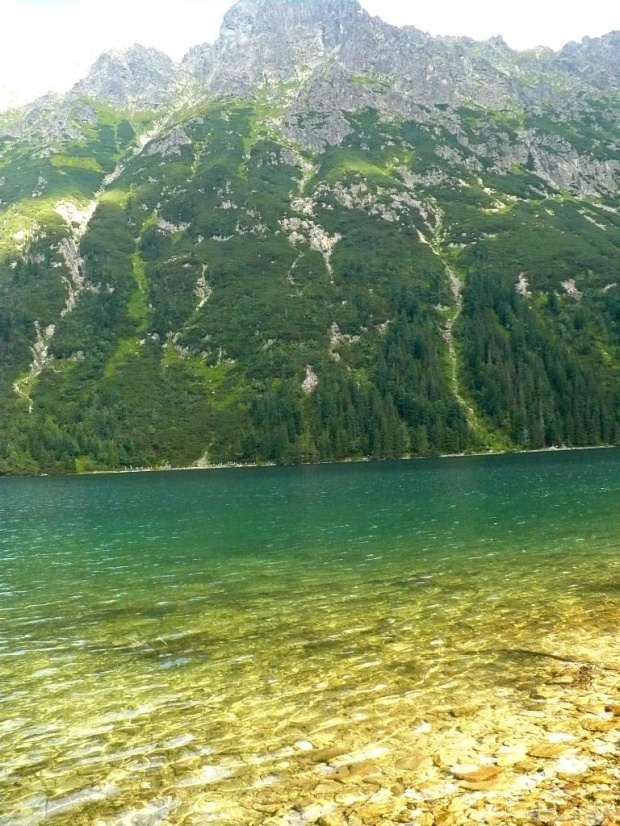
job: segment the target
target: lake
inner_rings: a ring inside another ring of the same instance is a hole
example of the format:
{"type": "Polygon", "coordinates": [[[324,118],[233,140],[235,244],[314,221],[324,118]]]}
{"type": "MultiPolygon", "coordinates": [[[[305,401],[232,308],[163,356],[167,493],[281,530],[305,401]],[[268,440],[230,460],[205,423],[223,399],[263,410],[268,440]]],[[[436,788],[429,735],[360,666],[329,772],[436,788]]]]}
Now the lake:
{"type": "Polygon", "coordinates": [[[511,812],[510,824],[563,815],[586,818],[618,805],[618,745],[620,733],[620,450],[597,450],[385,463],[0,480],[0,822],[1,826],[201,824],[411,824],[491,822],[493,812],[511,812]]]}

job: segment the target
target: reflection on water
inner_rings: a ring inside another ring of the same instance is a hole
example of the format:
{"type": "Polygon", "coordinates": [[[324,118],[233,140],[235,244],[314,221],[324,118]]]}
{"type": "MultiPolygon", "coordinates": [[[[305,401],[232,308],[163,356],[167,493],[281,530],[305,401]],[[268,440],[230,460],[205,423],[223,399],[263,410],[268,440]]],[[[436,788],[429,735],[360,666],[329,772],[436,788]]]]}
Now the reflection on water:
{"type": "Polygon", "coordinates": [[[620,663],[615,640],[620,616],[620,454],[612,450],[569,454],[327,467],[0,481],[0,825],[87,824],[312,823],[370,805],[377,823],[389,801],[404,799],[413,815],[443,776],[444,794],[450,796],[442,760],[429,758],[440,745],[466,755],[501,748],[506,735],[540,740],[541,728],[563,713],[565,694],[536,697],[541,684],[588,689],[586,677],[565,674],[570,662],[620,663]],[[377,782],[363,785],[356,766],[377,782]]]}

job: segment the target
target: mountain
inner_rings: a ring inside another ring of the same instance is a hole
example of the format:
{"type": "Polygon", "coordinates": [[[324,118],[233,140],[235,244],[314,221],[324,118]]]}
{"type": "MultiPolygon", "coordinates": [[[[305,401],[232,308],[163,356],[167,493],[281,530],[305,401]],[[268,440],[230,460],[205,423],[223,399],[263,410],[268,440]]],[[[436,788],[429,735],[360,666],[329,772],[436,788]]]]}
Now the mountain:
{"type": "Polygon", "coordinates": [[[133,111],[148,110],[156,110],[169,100],[178,83],[181,70],[168,56],[154,49],[147,49],[137,44],[125,51],[113,51],[102,54],[92,68],[88,76],[74,87],[70,95],[70,99],[90,98],[120,109],[128,109],[133,111]]]}
{"type": "Polygon", "coordinates": [[[620,33],[567,45],[561,51],[513,52],[500,37],[482,43],[463,38],[435,38],[413,27],[397,28],[369,15],[353,0],[242,0],[227,13],[217,42],[192,48],[181,64],[142,46],[102,55],[87,77],[63,97],[50,96],[0,115],[0,473],[45,473],[235,462],[288,462],[620,443],[620,33]]]}

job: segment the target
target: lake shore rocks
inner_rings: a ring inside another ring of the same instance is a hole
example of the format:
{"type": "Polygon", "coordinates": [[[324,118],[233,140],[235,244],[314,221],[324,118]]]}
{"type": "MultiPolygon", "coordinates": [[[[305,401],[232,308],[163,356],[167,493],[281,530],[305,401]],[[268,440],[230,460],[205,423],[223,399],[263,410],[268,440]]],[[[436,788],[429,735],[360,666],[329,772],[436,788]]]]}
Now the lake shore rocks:
{"type": "MultiPolygon", "coordinates": [[[[554,826],[618,826],[620,820],[620,680],[616,675],[600,673],[587,688],[579,687],[579,669],[549,677],[553,684],[537,686],[529,695],[546,704],[541,713],[530,717],[527,708],[494,704],[464,705],[437,711],[436,720],[422,728],[415,724],[409,748],[395,737],[382,755],[380,743],[366,743],[358,752],[375,753],[373,760],[356,760],[355,754],[343,752],[344,746],[325,747],[319,754],[326,761],[317,765],[324,777],[342,787],[330,800],[316,800],[310,808],[302,809],[300,819],[285,810],[268,823],[272,826],[300,826],[307,823],[322,826],[465,826],[469,824],[548,824],[554,826]],[[320,808],[332,805],[336,807],[326,812],[320,808]]],[[[312,785],[312,777],[305,774],[305,781],[312,785]]]]}

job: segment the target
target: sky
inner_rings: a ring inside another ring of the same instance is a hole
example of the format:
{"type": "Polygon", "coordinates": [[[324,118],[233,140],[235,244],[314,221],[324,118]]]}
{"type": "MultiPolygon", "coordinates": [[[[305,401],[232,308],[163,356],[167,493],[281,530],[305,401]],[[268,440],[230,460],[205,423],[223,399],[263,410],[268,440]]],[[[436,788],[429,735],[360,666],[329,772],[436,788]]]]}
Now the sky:
{"type": "MultiPolygon", "coordinates": [[[[135,42],[158,48],[179,60],[191,45],[215,40],[224,13],[234,0],[0,0],[0,106],[27,101],[49,90],[64,91],[86,74],[90,66],[104,49],[127,46],[135,42]]],[[[500,33],[512,48],[525,49],[545,45],[557,49],[570,40],[580,40],[585,36],[598,36],[620,27],[620,3],[616,0],[436,0],[422,2],[412,0],[359,0],[368,11],[395,25],[412,25],[436,35],[465,35],[481,40],[500,33]]]]}

